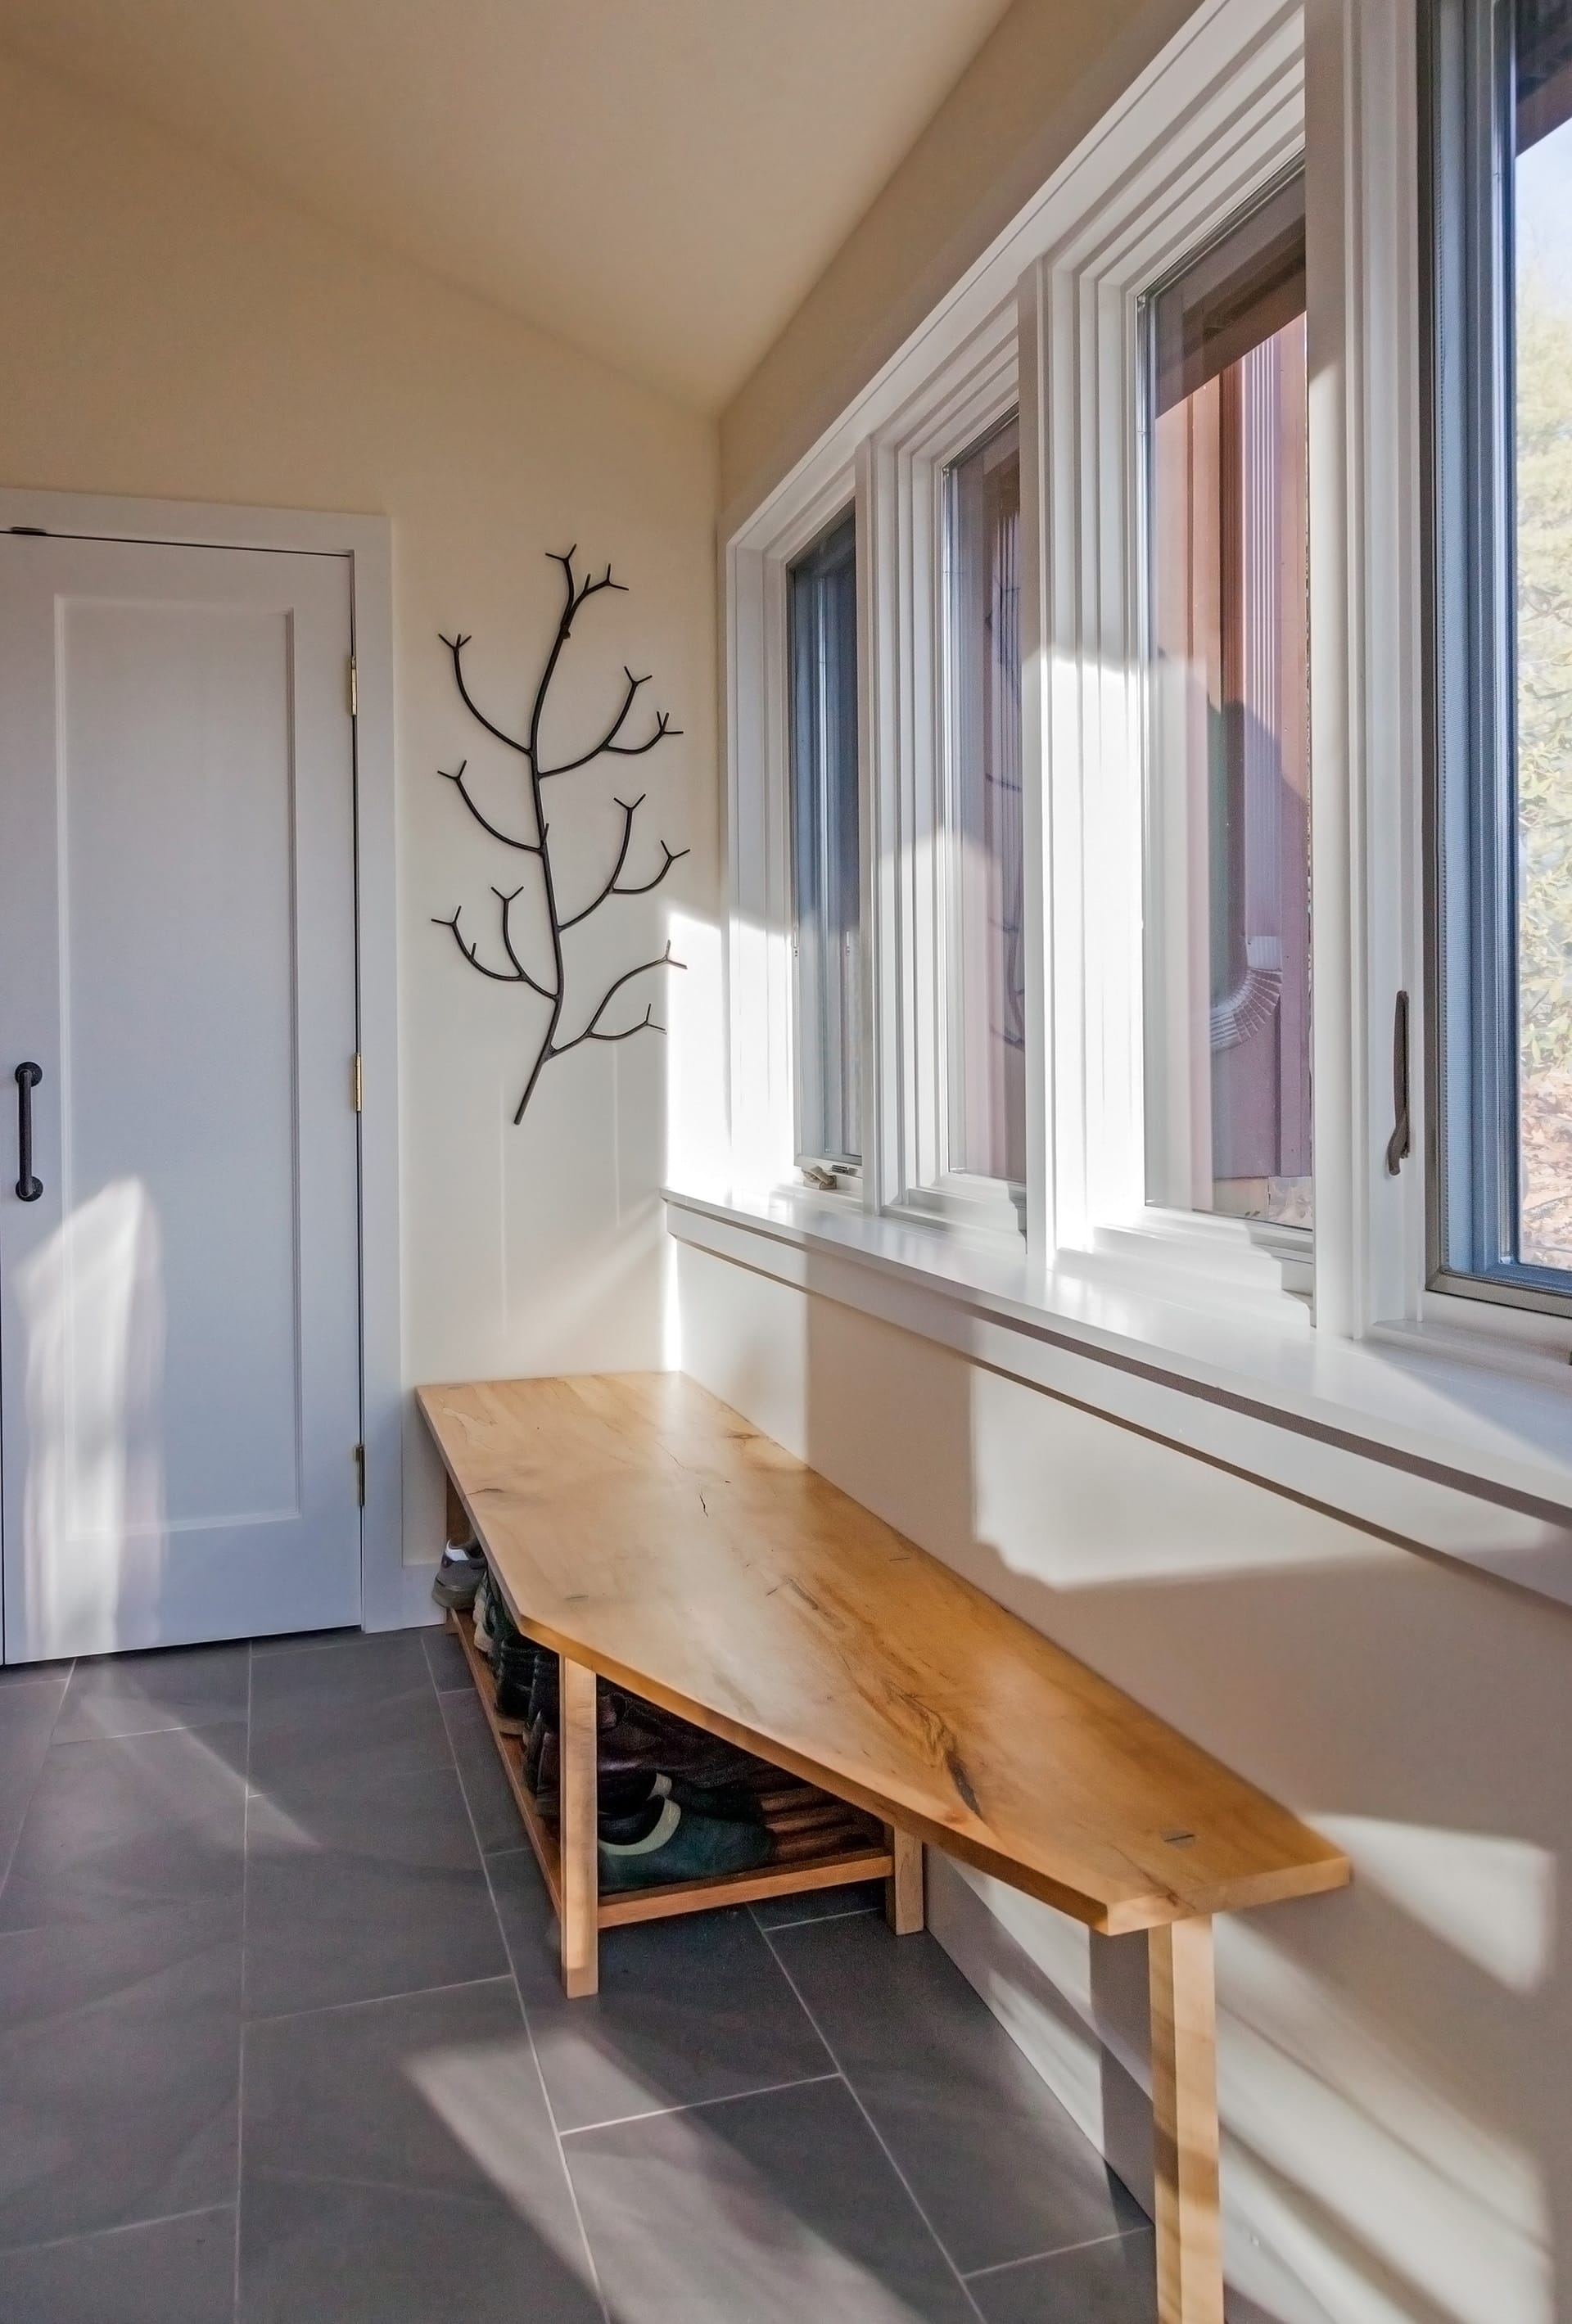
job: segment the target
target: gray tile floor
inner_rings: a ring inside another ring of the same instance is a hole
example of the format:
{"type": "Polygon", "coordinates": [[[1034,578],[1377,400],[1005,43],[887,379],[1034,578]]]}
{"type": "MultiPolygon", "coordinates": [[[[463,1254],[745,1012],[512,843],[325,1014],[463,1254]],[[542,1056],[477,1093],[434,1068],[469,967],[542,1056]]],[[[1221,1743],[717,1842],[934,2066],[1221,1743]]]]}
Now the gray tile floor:
{"type": "Polygon", "coordinates": [[[933,1941],[889,1935],[873,1894],[860,1891],[631,1928],[605,1940],[599,1997],[569,2006],[556,1979],[551,1916],[456,1646],[429,1631],[211,1647],[0,1674],[0,2316],[36,2324],[1151,2324],[1155,2301],[1147,2225],[933,1941]]]}

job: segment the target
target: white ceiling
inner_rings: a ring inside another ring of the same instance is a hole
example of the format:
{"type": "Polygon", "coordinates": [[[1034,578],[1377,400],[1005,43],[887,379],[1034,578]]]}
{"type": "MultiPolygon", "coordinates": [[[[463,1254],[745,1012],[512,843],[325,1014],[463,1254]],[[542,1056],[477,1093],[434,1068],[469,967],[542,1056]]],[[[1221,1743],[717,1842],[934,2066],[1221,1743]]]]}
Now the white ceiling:
{"type": "Polygon", "coordinates": [[[723,402],[757,361],[997,21],[1009,0],[0,0],[0,42],[210,149],[328,217],[423,262],[643,379],[710,409],[723,402]]]}

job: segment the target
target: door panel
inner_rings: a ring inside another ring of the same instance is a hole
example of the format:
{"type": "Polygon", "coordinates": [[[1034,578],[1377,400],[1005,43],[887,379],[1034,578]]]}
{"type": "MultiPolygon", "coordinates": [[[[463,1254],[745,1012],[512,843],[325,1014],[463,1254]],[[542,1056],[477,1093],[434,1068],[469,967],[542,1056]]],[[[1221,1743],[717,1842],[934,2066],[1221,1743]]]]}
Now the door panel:
{"type": "Polygon", "coordinates": [[[43,1067],[33,1101],[39,1202],[19,1203],[10,1170],[0,1185],[0,1352],[5,1653],[10,1661],[349,1621],[358,1618],[356,1144],[347,1078],[354,1031],[352,738],[344,692],[350,607],[345,560],[258,552],[0,537],[0,1093],[25,1056],[43,1067]]]}

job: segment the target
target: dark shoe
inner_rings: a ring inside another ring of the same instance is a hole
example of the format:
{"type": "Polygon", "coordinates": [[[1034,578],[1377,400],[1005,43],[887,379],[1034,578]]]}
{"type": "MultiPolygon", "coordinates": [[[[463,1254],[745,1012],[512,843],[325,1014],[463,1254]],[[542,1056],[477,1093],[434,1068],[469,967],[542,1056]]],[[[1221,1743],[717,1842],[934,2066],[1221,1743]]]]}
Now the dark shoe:
{"type": "Polygon", "coordinates": [[[559,1705],[559,1658],[553,1653],[543,1650],[537,1660],[533,1673],[527,1715],[532,1726],[537,1719],[544,1717],[553,1728],[558,1722],[559,1705]]]}
{"type": "Polygon", "coordinates": [[[523,1772],[527,1785],[538,1798],[555,1797],[559,1788],[559,1752],[556,1728],[542,1711],[530,1722],[524,1753],[523,1772]]]}
{"type": "Polygon", "coordinates": [[[761,1765],[755,1758],[703,1730],[677,1720],[657,1725],[645,1722],[643,1705],[629,1704],[624,1717],[599,1735],[598,1765],[603,1777],[646,1770],[711,1784],[739,1782],[761,1765]]]}
{"type": "Polygon", "coordinates": [[[759,1824],[731,1821],[684,1811],[673,1798],[668,1798],[634,1818],[612,1820],[611,1831],[630,1837],[600,1838],[597,1849],[600,1888],[605,1892],[685,1880],[700,1880],[757,1868],[768,1860],[772,1849],[769,1834],[759,1824]]]}
{"type": "Polygon", "coordinates": [[[495,1677],[495,1703],[499,1720],[505,1720],[514,1732],[523,1732],[528,1724],[536,1669],[544,1650],[515,1631],[499,1639],[492,1660],[495,1677]]]}
{"type": "Polygon", "coordinates": [[[599,1777],[597,1784],[597,1812],[603,1817],[620,1817],[636,1813],[648,1806],[653,1799],[670,1797],[671,1790],[670,1779],[660,1774],[652,1775],[644,1771],[633,1771],[629,1773],[599,1777]]]}
{"type": "Polygon", "coordinates": [[[473,1607],[473,1639],[476,1650],[487,1663],[491,1661],[495,1649],[494,1626],[498,1609],[498,1600],[488,1571],[481,1578],[473,1607]]]}

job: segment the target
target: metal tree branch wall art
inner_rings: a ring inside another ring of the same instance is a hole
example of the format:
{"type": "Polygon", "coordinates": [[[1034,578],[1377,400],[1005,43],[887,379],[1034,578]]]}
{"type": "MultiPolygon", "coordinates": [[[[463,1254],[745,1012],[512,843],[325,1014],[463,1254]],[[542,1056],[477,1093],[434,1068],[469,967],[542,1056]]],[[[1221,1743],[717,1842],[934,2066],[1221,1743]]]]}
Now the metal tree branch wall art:
{"type": "Polygon", "coordinates": [[[606,1011],[623,988],[643,974],[664,966],[683,970],[668,943],[661,955],[631,967],[613,981],[578,1032],[560,1038],[568,982],[563,937],[614,898],[650,893],[689,851],[660,843],[663,861],[650,878],[624,884],[623,876],[633,841],[634,820],[647,793],[631,800],[615,799],[624,819],[615,861],[596,894],[576,909],[566,909],[558,891],[543,786],[608,757],[640,757],[680,733],[664,710],[657,712],[653,731],[636,742],[620,739],[641,689],[651,681],[624,668],[626,691],[602,738],[588,750],[554,765],[542,763],[541,732],[550,690],[578,616],[590,599],[606,591],[624,591],[608,567],[600,578],[576,576],[574,549],[551,558],[563,570],[565,595],[557,631],[534,692],[525,738],[515,736],[484,714],[469,692],[462,660],[468,635],[444,636],[460,698],[479,726],[526,762],[532,836],[522,837],[501,828],[481,811],[466,783],[467,759],[453,771],[439,770],[456,788],[469,814],[494,840],[536,861],[550,935],[552,964],[549,982],[532,974],[520,956],[511,922],[512,910],[524,889],[491,890],[499,905],[499,936],[506,967],[490,966],[479,957],[478,941],[467,938],[460,927],[462,907],[433,924],[450,928],[463,958],[488,980],[522,986],[550,1005],[545,1028],[513,1119],[521,1122],[546,1065],[587,1042],[623,1042],[645,1030],[663,1034],[648,1003],[642,1018],[616,1030],[602,1029],[606,1011]]]}

